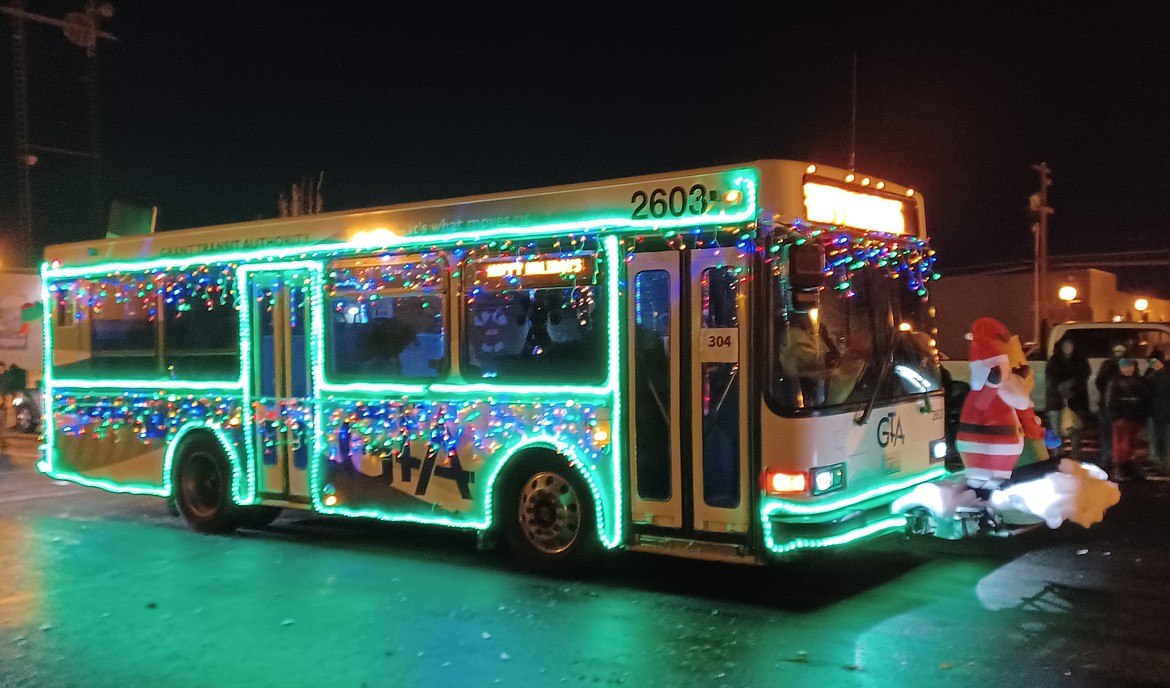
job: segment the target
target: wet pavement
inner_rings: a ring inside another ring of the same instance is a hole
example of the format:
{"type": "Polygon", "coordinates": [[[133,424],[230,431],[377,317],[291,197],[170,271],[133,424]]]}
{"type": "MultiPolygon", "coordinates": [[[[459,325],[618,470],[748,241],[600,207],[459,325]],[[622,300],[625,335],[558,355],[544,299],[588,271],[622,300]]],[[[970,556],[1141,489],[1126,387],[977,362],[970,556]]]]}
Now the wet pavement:
{"type": "Polygon", "coordinates": [[[475,553],[474,538],[464,533],[299,515],[285,515],[268,529],[215,538],[188,532],[157,498],[123,496],[57,483],[36,474],[31,467],[32,440],[23,440],[0,465],[0,686],[612,686],[1170,686],[1170,482],[1125,483],[1122,503],[1091,531],[1070,525],[1009,540],[984,539],[961,542],[883,540],[871,546],[766,568],[719,565],[628,553],[607,556],[595,577],[569,582],[524,573],[503,553],[475,553]]]}

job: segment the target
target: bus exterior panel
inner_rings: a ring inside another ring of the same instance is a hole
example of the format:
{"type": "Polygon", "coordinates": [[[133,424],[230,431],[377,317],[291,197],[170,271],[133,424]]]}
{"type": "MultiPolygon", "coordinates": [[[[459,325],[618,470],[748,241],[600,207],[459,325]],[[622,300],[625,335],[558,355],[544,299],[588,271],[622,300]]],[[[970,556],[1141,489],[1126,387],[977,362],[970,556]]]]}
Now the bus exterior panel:
{"type": "MultiPolygon", "coordinates": [[[[942,474],[929,457],[943,424],[923,395],[879,396],[868,421],[858,426],[856,397],[843,407],[786,400],[793,379],[775,367],[786,326],[786,247],[808,241],[826,248],[833,282],[825,289],[826,329],[847,340],[852,294],[864,305],[898,276],[928,278],[921,196],[892,183],[792,161],[763,162],[534,190],[48,247],[44,267],[47,422],[43,473],[117,492],[171,496],[188,439],[221,449],[228,465],[231,501],[487,531],[515,521],[518,515],[498,512],[497,496],[511,469],[537,456],[559,457],[591,506],[598,544],[741,562],[878,535],[895,527],[887,508],[897,492],[942,474]],[[523,360],[495,371],[476,360],[518,337],[536,356],[559,338],[532,339],[542,280],[570,280],[585,272],[601,276],[590,288],[602,303],[589,347],[604,359],[598,376],[569,368],[551,380],[525,381],[523,360]],[[439,309],[434,328],[414,327],[409,347],[375,371],[357,365],[358,326],[428,308],[439,309]],[[492,279],[527,294],[522,312],[471,308],[492,279]],[[757,483],[767,471],[804,473],[807,493],[776,495],[757,483]],[[406,267],[372,286],[352,274],[406,262],[406,267]],[[814,491],[818,468],[841,466],[830,491],[814,491]],[[530,335],[500,333],[525,318],[530,335]],[[861,251],[841,269],[843,254],[861,251]]],[[[873,379],[885,353],[870,345],[866,384],[892,384],[873,379]]],[[[897,343],[871,316],[870,342],[897,343]]],[[[921,340],[929,328],[915,320],[910,334],[921,340]]]]}
{"type": "Polygon", "coordinates": [[[486,530],[493,523],[491,494],[503,469],[517,456],[539,448],[563,456],[591,488],[598,534],[611,533],[615,505],[602,496],[615,492],[609,433],[608,399],[597,403],[555,396],[546,401],[487,402],[483,400],[335,401],[326,404],[323,442],[326,459],[318,464],[318,510],[328,513],[486,530]]]}
{"type": "Polygon", "coordinates": [[[241,430],[242,394],[207,396],[207,388],[190,389],[180,383],[166,388],[105,390],[74,386],[53,388],[51,430],[46,427],[46,459],[41,468],[54,477],[116,492],[170,497],[172,491],[171,468],[175,449],[193,431],[209,433],[223,446],[235,471],[233,491],[239,503],[249,503],[254,477],[245,455],[237,449],[245,444],[241,430]]]}
{"type": "Polygon", "coordinates": [[[853,408],[834,413],[796,417],[779,417],[765,406],[761,410],[762,455],[761,462],[762,476],[775,473],[806,476],[806,493],[798,495],[777,494],[762,486],[760,515],[765,553],[774,556],[800,549],[823,547],[902,529],[906,520],[889,513],[889,503],[918,484],[944,476],[943,459],[932,454],[942,437],[942,395],[934,395],[930,398],[874,407],[869,422],[859,426],[857,419],[864,409],[853,408]],[[818,489],[817,478],[822,472],[831,476],[824,489],[818,489]]]}

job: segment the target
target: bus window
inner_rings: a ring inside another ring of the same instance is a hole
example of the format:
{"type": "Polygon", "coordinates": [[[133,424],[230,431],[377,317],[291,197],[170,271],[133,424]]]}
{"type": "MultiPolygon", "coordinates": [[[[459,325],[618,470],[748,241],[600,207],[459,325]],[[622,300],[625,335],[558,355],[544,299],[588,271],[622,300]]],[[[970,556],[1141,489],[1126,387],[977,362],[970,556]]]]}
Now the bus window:
{"type": "MultiPolygon", "coordinates": [[[[702,396],[703,489],[705,504],[721,508],[733,508],[739,505],[739,393],[738,364],[727,362],[702,362],[701,368],[700,392],[702,396]]],[[[701,328],[738,328],[738,276],[734,267],[706,268],[701,274],[701,328]]]]}
{"type": "Polygon", "coordinates": [[[154,276],[138,274],[102,281],[81,280],[57,286],[58,311],[74,311],[74,323],[68,324],[68,317],[55,324],[54,335],[60,335],[60,342],[55,342],[53,375],[61,378],[98,379],[118,378],[149,379],[161,376],[158,353],[157,298],[153,289],[154,276]]]}
{"type": "Polygon", "coordinates": [[[497,381],[573,382],[600,382],[605,378],[604,295],[599,267],[592,254],[554,255],[526,259],[508,258],[472,262],[465,271],[466,323],[464,344],[467,363],[463,371],[467,378],[497,381]]]}
{"type": "Polygon", "coordinates": [[[178,274],[164,286],[163,311],[164,363],[170,378],[184,380],[236,380],[240,374],[239,341],[239,313],[236,307],[234,288],[230,279],[220,283],[208,276],[214,269],[204,269],[192,275],[178,274]]]}
{"type": "Polygon", "coordinates": [[[636,383],[635,408],[637,485],[639,497],[649,500],[669,500],[671,496],[671,386],[670,365],[671,291],[670,274],[665,270],[648,270],[637,273],[634,282],[635,314],[635,357],[633,363],[636,383]]]}
{"type": "Polygon", "coordinates": [[[327,352],[325,371],[328,379],[340,382],[368,381],[372,382],[437,378],[446,370],[448,357],[445,318],[446,302],[442,263],[438,258],[418,256],[387,263],[377,258],[341,261],[329,266],[327,283],[328,324],[326,328],[327,352]]]}
{"type": "Polygon", "coordinates": [[[850,403],[863,403],[872,398],[884,403],[902,396],[939,390],[941,378],[931,341],[934,327],[932,314],[925,300],[909,289],[905,280],[888,279],[882,270],[868,266],[855,270],[848,289],[824,289],[816,307],[805,309],[794,299],[778,273],[773,273],[773,312],[772,399],[777,408],[790,411],[821,408],[850,403]]]}

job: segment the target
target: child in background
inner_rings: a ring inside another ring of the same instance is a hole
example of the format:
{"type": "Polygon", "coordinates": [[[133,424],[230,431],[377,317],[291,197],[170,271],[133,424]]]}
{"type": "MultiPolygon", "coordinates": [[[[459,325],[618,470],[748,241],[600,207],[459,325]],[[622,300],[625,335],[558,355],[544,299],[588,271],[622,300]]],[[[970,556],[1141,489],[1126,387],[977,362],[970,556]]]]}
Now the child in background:
{"type": "Polygon", "coordinates": [[[1134,360],[1122,357],[1118,362],[1119,374],[1110,381],[1106,390],[1105,404],[1112,420],[1112,438],[1113,480],[1118,481],[1133,478],[1144,479],[1144,473],[1135,461],[1134,445],[1138,434],[1146,420],[1147,391],[1144,381],[1136,375],[1136,366],[1134,360]]]}

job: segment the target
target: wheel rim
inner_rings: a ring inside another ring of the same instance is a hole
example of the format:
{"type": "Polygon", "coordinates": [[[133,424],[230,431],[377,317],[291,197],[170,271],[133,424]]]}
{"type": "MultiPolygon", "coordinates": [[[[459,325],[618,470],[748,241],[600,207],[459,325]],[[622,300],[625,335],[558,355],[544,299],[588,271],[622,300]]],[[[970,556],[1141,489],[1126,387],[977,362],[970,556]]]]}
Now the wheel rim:
{"type": "Polygon", "coordinates": [[[181,488],[184,502],[192,516],[201,519],[210,517],[220,510],[224,498],[223,491],[223,479],[213,456],[203,452],[198,452],[185,457],[183,464],[183,473],[181,481],[181,488]]]}
{"type": "Polygon", "coordinates": [[[568,550],[578,538],[581,519],[581,502],[575,489],[565,478],[554,472],[541,472],[529,477],[520,493],[518,513],[521,530],[527,541],[540,551],[547,554],[556,554],[568,550]]]}

